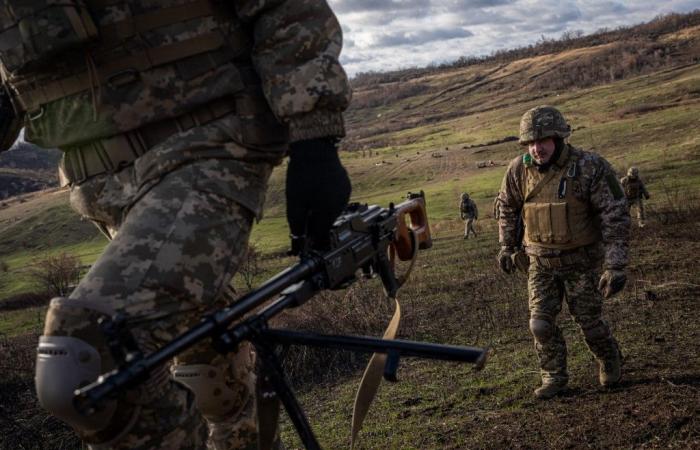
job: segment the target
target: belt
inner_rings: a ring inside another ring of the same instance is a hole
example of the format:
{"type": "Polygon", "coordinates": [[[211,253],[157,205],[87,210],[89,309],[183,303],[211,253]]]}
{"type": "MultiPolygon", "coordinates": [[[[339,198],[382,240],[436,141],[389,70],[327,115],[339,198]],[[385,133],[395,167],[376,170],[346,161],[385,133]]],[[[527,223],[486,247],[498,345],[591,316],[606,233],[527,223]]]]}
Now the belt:
{"type": "Polygon", "coordinates": [[[592,263],[592,259],[585,247],[583,247],[557,256],[545,256],[529,255],[532,263],[533,262],[539,266],[549,269],[558,269],[565,268],[577,265],[584,265],[588,266],[592,263]]]}
{"type": "Polygon", "coordinates": [[[81,183],[94,176],[106,173],[114,173],[132,164],[138,158],[154,147],[177,133],[185,131],[214,121],[237,110],[235,100],[231,98],[224,98],[216,100],[182,115],[147,124],[137,129],[110,137],[94,140],[87,143],[66,148],[59,164],[59,180],[61,186],[81,183]]]}

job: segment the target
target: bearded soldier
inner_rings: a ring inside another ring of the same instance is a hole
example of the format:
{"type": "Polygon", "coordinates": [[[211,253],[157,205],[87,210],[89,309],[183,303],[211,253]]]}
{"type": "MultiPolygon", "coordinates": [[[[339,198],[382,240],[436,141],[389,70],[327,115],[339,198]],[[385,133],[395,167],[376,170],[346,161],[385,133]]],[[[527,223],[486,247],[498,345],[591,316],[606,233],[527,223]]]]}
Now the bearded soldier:
{"type": "Polygon", "coordinates": [[[622,186],[630,208],[636,205],[638,224],[642,229],[645,225],[644,200],[648,200],[650,196],[645,186],[644,182],[640,178],[638,169],[633,166],[628,169],[627,175],[620,180],[622,186]]]}
{"type": "Polygon", "coordinates": [[[476,203],[470,198],[468,193],[462,193],[460,201],[460,213],[461,219],[465,221],[464,239],[468,239],[470,231],[476,238],[476,233],[473,225],[474,221],[478,219],[478,211],[476,203]]]}
{"type": "Polygon", "coordinates": [[[4,93],[0,100],[1,140],[7,147],[24,125],[26,140],[44,147],[57,147],[65,151],[60,166],[61,183],[69,186],[73,209],[92,221],[112,240],[70,297],[52,299],[37,352],[36,389],[41,405],[68,424],[91,446],[118,449],[201,449],[257,448],[253,354],[245,345],[234,355],[219,355],[206,343],[188,350],[171,366],[152,374],[142,386],[125,391],[94,415],[86,416],[74,409],[72,391],[116,367],[118,362],[97,319],[120,317],[119,328],[145,352],[160,347],[196,323],[203,314],[225,304],[227,287],[243,256],[254,219],[260,218],[270,170],[288,153],[287,214],[296,253],[306,243],[322,249],[330,225],[349,200],[350,182],[338,157],[337,142],[344,134],[342,112],[350,101],[350,87],[338,59],[342,41],[340,25],[324,0],[270,0],[223,2],[208,0],[98,0],[51,2],[7,1],[0,10],[0,48],[4,93]]]}
{"type": "Polygon", "coordinates": [[[542,386],[535,390],[535,397],[543,399],[550,398],[564,390],[568,380],[566,344],[556,321],[565,297],[572,315],[582,331],[587,345],[598,361],[600,384],[611,387],[621,379],[621,353],[608,325],[601,317],[603,297],[608,298],[620,291],[626,283],[625,268],[628,262],[629,217],[623,192],[610,164],[598,155],[580,150],[564,141],[570,134],[570,128],[559,111],[551,106],[540,106],[525,112],[520,123],[520,142],[529,152],[512,160],[504,177],[498,197],[500,250],[498,260],[501,269],[509,274],[514,268],[512,255],[521,243],[517,223],[522,216],[524,227],[524,248],[530,260],[528,282],[530,319],[529,324],[541,368],[542,386]],[[602,261],[603,274],[598,279],[597,272],[602,261]]]}

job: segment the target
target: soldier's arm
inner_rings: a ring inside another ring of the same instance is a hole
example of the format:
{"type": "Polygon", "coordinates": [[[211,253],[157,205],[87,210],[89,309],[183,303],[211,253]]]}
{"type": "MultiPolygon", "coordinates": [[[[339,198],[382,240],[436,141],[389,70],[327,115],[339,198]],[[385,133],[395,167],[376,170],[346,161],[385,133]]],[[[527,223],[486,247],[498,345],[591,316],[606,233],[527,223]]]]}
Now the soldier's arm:
{"type": "Polygon", "coordinates": [[[622,270],[628,265],[628,249],[630,222],[630,218],[625,197],[623,190],[613,169],[608,162],[601,157],[597,157],[593,162],[594,168],[590,188],[590,198],[593,209],[600,219],[600,226],[605,250],[604,269],[613,269],[622,270]]]}
{"type": "Polygon", "coordinates": [[[474,217],[477,221],[478,219],[478,208],[475,202],[471,202],[473,203],[474,213],[474,217]]]}
{"type": "Polygon", "coordinates": [[[646,198],[644,199],[649,199],[650,197],[649,193],[648,192],[644,183],[640,179],[641,194],[646,198]]]}
{"type": "Polygon", "coordinates": [[[519,237],[517,226],[523,205],[524,200],[518,180],[518,172],[523,169],[520,157],[510,163],[504,176],[497,199],[499,215],[498,219],[499,227],[499,242],[502,247],[506,247],[515,248],[520,246],[519,237]]]}
{"type": "MultiPolygon", "coordinates": [[[[20,133],[23,123],[23,116],[18,113],[11,100],[8,88],[4,82],[0,82],[0,152],[7,150],[11,147],[18,137],[20,133]]],[[[0,73],[4,73],[2,67],[0,67],[0,73]]]]}
{"type": "Polygon", "coordinates": [[[342,110],[347,109],[351,96],[351,91],[347,77],[338,59],[342,44],[342,33],[339,23],[325,0],[245,0],[235,3],[238,15],[253,24],[255,40],[253,62],[260,77],[266,98],[277,118],[289,125],[291,142],[333,136],[345,136],[342,110]]]}

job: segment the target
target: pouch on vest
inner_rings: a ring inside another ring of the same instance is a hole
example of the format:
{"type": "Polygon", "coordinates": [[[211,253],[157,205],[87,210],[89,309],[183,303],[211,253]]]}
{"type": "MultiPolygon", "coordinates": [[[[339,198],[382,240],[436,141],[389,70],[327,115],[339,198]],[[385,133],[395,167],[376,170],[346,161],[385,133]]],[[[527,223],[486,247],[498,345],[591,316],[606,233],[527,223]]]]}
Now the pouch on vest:
{"type": "Polygon", "coordinates": [[[523,213],[525,225],[528,241],[533,243],[556,244],[564,244],[571,241],[571,235],[568,224],[567,207],[566,201],[556,203],[525,203],[523,213]]]}
{"type": "Polygon", "coordinates": [[[97,29],[83,1],[78,0],[3,0],[0,6],[0,59],[9,72],[16,73],[34,69],[51,62],[67,51],[82,47],[96,39],[98,34],[97,29]]]}

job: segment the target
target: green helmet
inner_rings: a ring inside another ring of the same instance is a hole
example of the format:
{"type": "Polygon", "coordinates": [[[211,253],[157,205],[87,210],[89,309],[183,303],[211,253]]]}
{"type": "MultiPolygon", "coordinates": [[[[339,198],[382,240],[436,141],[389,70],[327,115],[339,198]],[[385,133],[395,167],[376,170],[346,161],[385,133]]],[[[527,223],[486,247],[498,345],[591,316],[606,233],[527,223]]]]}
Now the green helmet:
{"type": "Polygon", "coordinates": [[[524,145],[537,140],[553,137],[565,138],[571,135],[571,130],[563,116],[555,107],[543,105],[545,106],[538,106],[527,111],[522,117],[520,124],[520,133],[519,144],[524,145]]]}
{"type": "Polygon", "coordinates": [[[627,175],[630,177],[634,178],[638,177],[639,173],[638,169],[636,167],[632,166],[628,169],[627,175]]]}

